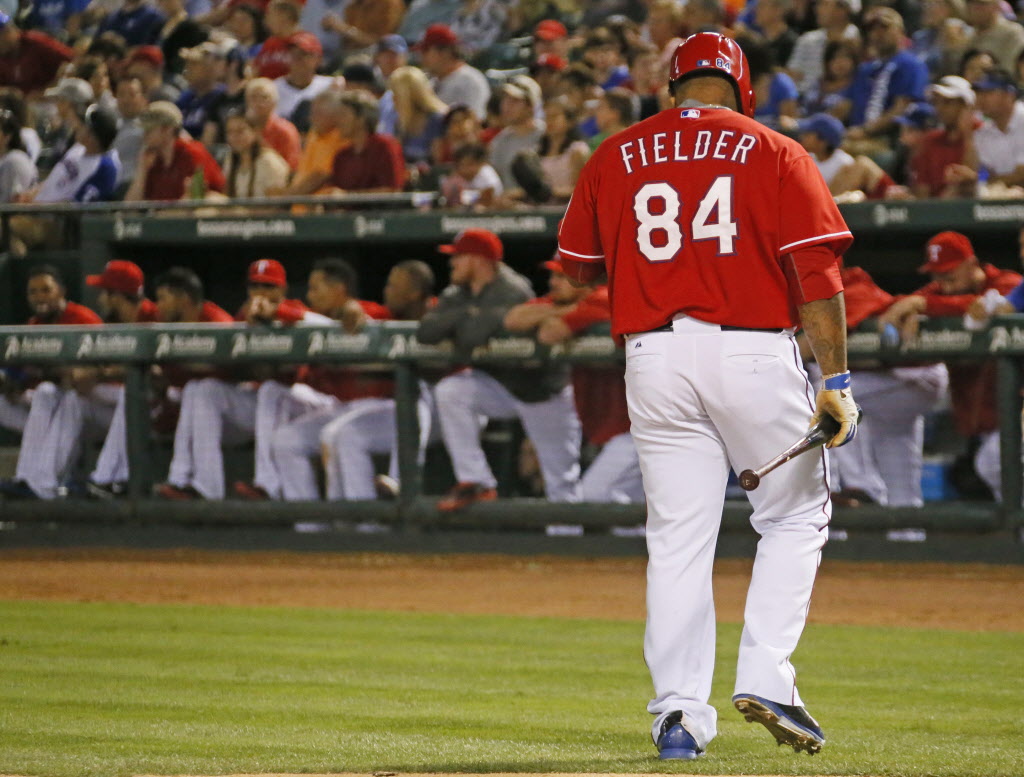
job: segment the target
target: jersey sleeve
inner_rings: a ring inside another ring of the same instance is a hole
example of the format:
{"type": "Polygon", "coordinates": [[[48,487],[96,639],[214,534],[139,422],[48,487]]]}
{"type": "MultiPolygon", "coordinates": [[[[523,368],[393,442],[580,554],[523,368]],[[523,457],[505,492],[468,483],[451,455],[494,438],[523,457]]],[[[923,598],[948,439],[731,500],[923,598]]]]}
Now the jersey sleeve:
{"type": "Polygon", "coordinates": [[[809,155],[803,153],[794,156],[787,166],[783,168],[780,194],[779,255],[785,255],[797,249],[818,245],[828,246],[837,257],[842,255],[853,242],[853,238],[820,173],[809,155]]]}
{"type": "Polygon", "coordinates": [[[574,334],[579,334],[585,331],[595,324],[610,321],[610,307],[607,292],[599,289],[578,302],[576,306],[562,316],[564,322],[574,334]]]}
{"type": "Polygon", "coordinates": [[[596,196],[596,179],[601,161],[606,156],[598,152],[589,159],[581,173],[558,231],[558,248],[563,257],[574,262],[604,264],[605,253],[600,236],[596,196]]]}

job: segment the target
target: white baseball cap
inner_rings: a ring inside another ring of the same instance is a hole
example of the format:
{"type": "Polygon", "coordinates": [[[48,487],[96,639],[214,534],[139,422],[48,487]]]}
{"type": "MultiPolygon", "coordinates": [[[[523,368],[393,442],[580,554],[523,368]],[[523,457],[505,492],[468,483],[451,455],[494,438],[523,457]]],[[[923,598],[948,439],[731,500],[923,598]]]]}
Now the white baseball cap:
{"type": "Polygon", "coordinates": [[[973,106],[975,102],[975,93],[970,83],[962,77],[950,75],[942,77],[936,83],[929,86],[926,91],[926,96],[930,97],[936,94],[949,99],[959,99],[969,106],[973,106]]]}

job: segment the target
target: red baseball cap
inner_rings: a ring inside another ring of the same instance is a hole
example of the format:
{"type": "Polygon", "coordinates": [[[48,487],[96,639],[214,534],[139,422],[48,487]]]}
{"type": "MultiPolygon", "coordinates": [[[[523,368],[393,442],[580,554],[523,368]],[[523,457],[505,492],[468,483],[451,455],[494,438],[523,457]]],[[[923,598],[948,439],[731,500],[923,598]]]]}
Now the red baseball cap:
{"type": "Polygon", "coordinates": [[[563,58],[557,55],[549,53],[544,53],[537,57],[533,67],[534,72],[541,69],[549,69],[558,72],[564,71],[568,66],[568,62],[563,58]]]}
{"type": "Polygon", "coordinates": [[[462,254],[475,254],[495,262],[501,261],[503,257],[503,245],[501,239],[494,233],[486,229],[470,228],[459,233],[456,237],[454,243],[439,246],[438,250],[442,253],[451,255],[462,254]]]}
{"type": "Polygon", "coordinates": [[[552,272],[565,275],[566,273],[561,261],[561,255],[557,250],[553,255],[551,259],[541,263],[542,267],[552,272]]]}
{"type": "Polygon", "coordinates": [[[323,51],[321,42],[314,34],[304,31],[298,31],[289,38],[288,43],[288,47],[295,47],[307,53],[322,55],[323,51]]]}
{"type": "Polygon", "coordinates": [[[133,296],[142,296],[144,286],[144,274],[140,267],[133,262],[122,260],[114,260],[107,263],[102,273],[97,275],[86,275],[86,285],[133,296]]]}
{"type": "Polygon", "coordinates": [[[162,51],[159,47],[152,45],[145,45],[134,48],[125,58],[125,65],[129,65],[136,62],[144,62],[149,64],[156,68],[163,68],[165,64],[164,56],[162,51]]]}
{"type": "Polygon", "coordinates": [[[537,24],[534,31],[534,37],[541,40],[549,41],[562,39],[568,37],[568,31],[564,24],[559,21],[552,19],[544,19],[537,24]]]}
{"type": "Polygon", "coordinates": [[[951,231],[944,231],[931,238],[926,245],[927,262],[918,268],[919,272],[927,274],[934,273],[944,273],[956,269],[959,265],[975,256],[974,250],[970,241],[966,236],[960,233],[951,231]]]}
{"type": "Polygon", "coordinates": [[[417,50],[421,50],[433,47],[452,47],[458,45],[458,36],[448,25],[437,23],[429,25],[426,29],[422,38],[413,48],[417,50]]]}
{"type": "Polygon", "coordinates": [[[286,272],[282,264],[277,260],[265,258],[254,261],[248,267],[247,282],[251,284],[256,284],[277,286],[283,288],[287,286],[286,272]]]}

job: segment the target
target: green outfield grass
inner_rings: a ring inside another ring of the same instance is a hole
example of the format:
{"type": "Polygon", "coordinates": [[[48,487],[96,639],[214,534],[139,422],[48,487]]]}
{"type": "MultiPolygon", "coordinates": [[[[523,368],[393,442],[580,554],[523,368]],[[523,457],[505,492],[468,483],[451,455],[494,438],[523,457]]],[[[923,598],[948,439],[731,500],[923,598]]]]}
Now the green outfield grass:
{"type": "Polygon", "coordinates": [[[641,623],[536,618],[443,616],[330,610],[0,602],[0,773],[34,775],[219,774],[245,772],[415,771],[440,772],[690,772],[698,774],[861,775],[1024,775],[1024,726],[1020,712],[1024,635],[811,626],[796,657],[803,695],[829,735],[825,751],[813,758],[776,747],[763,727],[745,724],[729,703],[738,626],[722,625],[714,702],[720,711],[720,732],[707,757],[695,763],[665,765],[655,760],[644,706],[651,691],[641,653],[641,623]]]}

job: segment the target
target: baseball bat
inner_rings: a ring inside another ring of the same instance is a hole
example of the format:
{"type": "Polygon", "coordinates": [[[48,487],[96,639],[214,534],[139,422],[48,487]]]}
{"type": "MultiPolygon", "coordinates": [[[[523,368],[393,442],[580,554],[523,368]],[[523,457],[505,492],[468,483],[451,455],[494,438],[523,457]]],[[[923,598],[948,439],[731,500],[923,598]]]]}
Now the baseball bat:
{"type": "MultiPolygon", "coordinates": [[[[749,491],[756,489],[759,485],[762,477],[797,456],[807,451],[821,446],[837,434],[840,428],[840,423],[830,416],[826,415],[822,420],[808,430],[806,434],[784,451],[757,469],[744,469],[739,476],[739,483],[744,490],[749,491]]],[[[863,414],[861,408],[857,406],[857,421],[859,424],[863,414]]]]}

